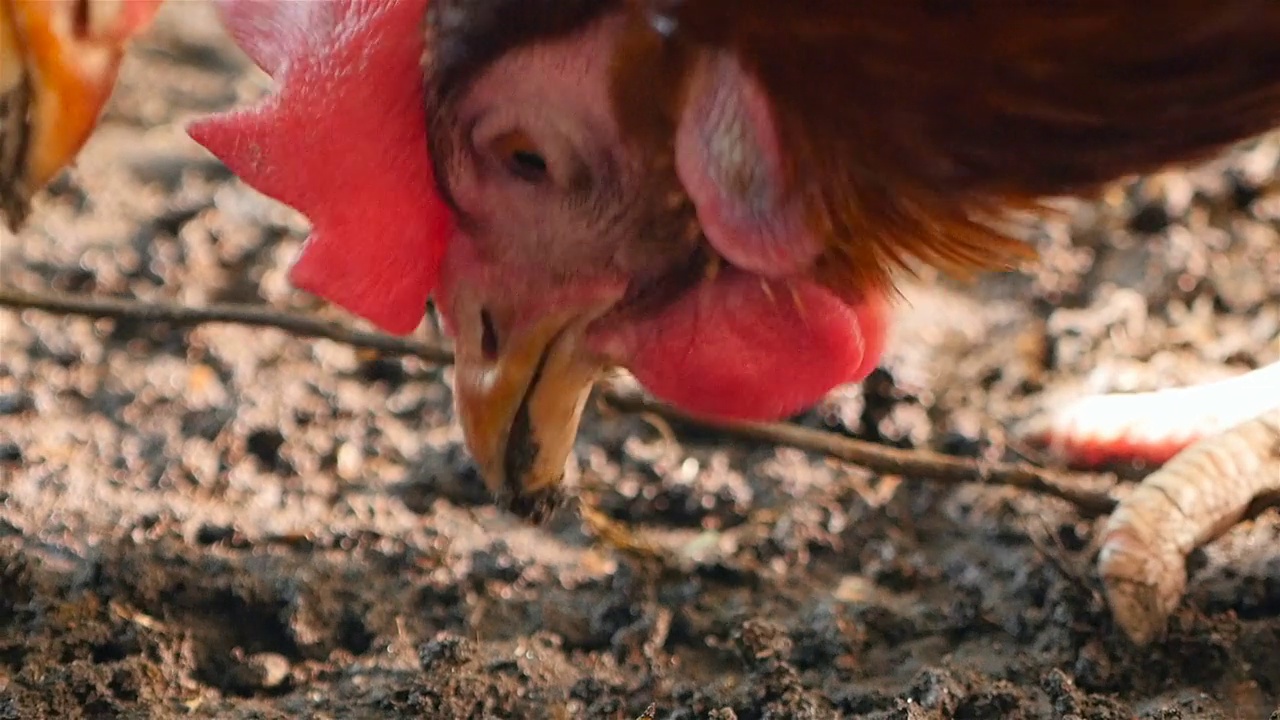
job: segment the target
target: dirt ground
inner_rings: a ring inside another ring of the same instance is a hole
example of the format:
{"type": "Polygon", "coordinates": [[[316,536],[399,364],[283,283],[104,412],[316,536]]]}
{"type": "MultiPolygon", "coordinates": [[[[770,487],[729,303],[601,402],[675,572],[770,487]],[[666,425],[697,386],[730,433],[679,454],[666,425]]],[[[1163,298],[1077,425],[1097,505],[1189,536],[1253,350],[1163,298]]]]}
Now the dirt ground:
{"type": "MultiPolygon", "coordinates": [[[[1087,549],[1097,525],[1062,501],[1007,489],[881,477],[798,451],[732,443],[711,433],[668,435],[658,422],[590,410],[578,447],[576,483],[595,485],[599,509],[687,559],[688,573],[657,574],[593,540],[571,510],[536,528],[491,508],[452,419],[450,371],[271,330],[92,320],[1,310],[0,324],[0,718],[149,717],[636,718],[653,702],[657,718],[1266,718],[1280,711],[1280,516],[1274,509],[1196,554],[1188,596],[1159,643],[1138,651],[1112,625],[1087,549]]],[[[1017,457],[1007,431],[1065,391],[1146,388],[1206,379],[1280,359],[1280,140],[1251,145],[1208,167],[1130,184],[1035,234],[1046,263],[1032,273],[992,277],[971,288],[931,281],[910,285],[890,354],[865,388],[840,391],[801,422],[889,443],[999,459],[1017,457]]],[[[129,63],[104,125],[73,172],[42,199],[32,226],[4,243],[0,277],[5,286],[186,303],[247,302],[339,316],[289,288],[283,275],[307,230],[301,217],[250,192],[182,134],[184,119],[254,97],[265,83],[223,39],[200,3],[175,1],[129,63]]]]}

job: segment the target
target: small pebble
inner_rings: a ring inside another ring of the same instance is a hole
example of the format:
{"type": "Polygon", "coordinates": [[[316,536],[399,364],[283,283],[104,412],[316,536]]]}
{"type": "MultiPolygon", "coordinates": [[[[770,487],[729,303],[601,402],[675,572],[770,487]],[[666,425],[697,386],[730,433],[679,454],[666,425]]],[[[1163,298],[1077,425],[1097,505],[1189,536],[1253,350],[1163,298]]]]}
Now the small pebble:
{"type": "Polygon", "coordinates": [[[279,653],[263,652],[245,657],[231,672],[228,684],[246,690],[269,690],[281,687],[290,676],[292,670],[290,661],[279,653]]]}
{"type": "Polygon", "coordinates": [[[359,477],[364,464],[364,457],[361,448],[354,442],[349,441],[343,443],[337,451],[336,464],[337,475],[344,480],[351,481],[359,477]]]}

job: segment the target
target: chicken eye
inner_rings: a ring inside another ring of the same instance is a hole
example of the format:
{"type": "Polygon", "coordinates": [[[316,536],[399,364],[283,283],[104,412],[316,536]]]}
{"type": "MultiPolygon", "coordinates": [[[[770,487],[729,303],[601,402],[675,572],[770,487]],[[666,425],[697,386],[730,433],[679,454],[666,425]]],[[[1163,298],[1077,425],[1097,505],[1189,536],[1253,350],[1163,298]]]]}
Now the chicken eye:
{"type": "Polygon", "coordinates": [[[513,171],[522,176],[543,177],[547,171],[545,159],[536,153],[525,151],[517,151],[512,153],[510,160],[513,171]]]}
{"type": "Polygon", "coordinates": [[[530,183],[541,183],[547,179],[549,168],[546,160],[525,132],[517,130],[500,135],[493,144],[494,153],[513,176],[530,183]]]}

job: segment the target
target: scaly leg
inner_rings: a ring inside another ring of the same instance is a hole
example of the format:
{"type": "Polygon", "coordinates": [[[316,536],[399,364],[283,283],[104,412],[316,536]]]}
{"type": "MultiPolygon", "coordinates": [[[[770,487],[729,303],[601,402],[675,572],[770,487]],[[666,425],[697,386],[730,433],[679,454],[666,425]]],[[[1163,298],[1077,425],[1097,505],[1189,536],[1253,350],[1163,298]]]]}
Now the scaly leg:
{"type": "Polygon", "coordinates": [[[1145,644],[1160,634],[1186,588],[1186,554],[1237,524],[1257,496],[1280,491],[1280,366],[1279,362],[1236,377],[1196,386],[1135,394],[1112,394],[1090,397],[1061,410],[1034,433],[1035,439],[1062,450],[1075,464],[1094,464],[1132,457],[1166,463],[1147,478],[1115,510],[1102,529],[1098,567],[1109,604],[1118,624],[1137,645],[1145,644]]]}

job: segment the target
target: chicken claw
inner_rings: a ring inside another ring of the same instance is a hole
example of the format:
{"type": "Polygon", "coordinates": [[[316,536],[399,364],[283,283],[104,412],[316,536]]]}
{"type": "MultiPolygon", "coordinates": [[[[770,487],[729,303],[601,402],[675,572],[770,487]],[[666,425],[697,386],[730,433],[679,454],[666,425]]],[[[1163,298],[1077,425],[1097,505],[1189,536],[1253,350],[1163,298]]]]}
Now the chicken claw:
{"type": "Polygon", "coordinates": [[[1017,434],[1033,445],[1045,446],[1077,467],[1097,467],[1124,460],[1138,460],[1163,466],[1144,480],[1111,514],[1100,534],[1098,567],[1108,602],[1118,624],[1135,644],[1144,645],[1163,632],[1167,619],[1181,599],[1187,582],[1186,555],[1241,521],[1257,497],[1280,492],[1280,361],[1243,374],[1204,384],[1137,393],[1115,393],[1091,396],[1029,420],[1017,434]]]}
{"type": "Polygon", "coordinates": [[[1183,450],[1159,470],[1146,478],[1111,514],[1102,531],[1098,567],[1107,599],[1117,623],[1136,645],[1145,645],[1163,632],[1168,618],[1181,599],[1187,582],[1186,556],[1195,548],[1215,538],[1241,520],[1256,497],[1280,489],[1280,406],[1222,433],[1206,437],[1183,450]]]}

